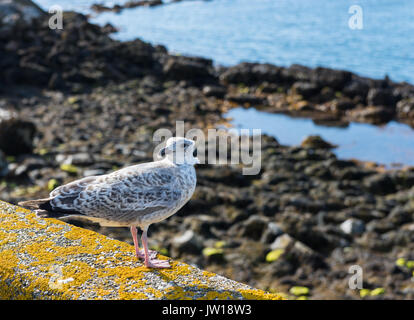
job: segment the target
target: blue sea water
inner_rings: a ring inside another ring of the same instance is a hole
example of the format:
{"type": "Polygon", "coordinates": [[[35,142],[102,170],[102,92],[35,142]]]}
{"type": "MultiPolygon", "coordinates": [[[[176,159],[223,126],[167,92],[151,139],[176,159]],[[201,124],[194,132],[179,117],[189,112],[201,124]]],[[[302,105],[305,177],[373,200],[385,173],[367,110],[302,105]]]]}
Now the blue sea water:
{"type": "Polygon", "coordinates": [[[319,135],[325,140],[338,146],[332,151],[341,159],[356,159],[364,161],[372,161],[384,165],[389,168],[407,165],[414,166],[414,131],[407,125],[393,121],[383,126],[378,126],[361,123],[351,123],[347,128],[330,127],[315,124],[311,119],[299,118],[293,118],[286,115],[269,113],[256,110],[252,108],[247,109],[241,108],[231,109],[226,115],[230,120],[230,122],[236,129],[261,129],[263,133],[275,137],[282,145],[298,145],[302,142],[304,138],[310,135],[319,135]]]}
{"type": "MultiPolygon", "coordinates": [[[[138,37],[150,42],[166,45],[169,50],[179,53],[209,57],[219,64],[230,65],[243,61],[265,62],[286,66],[297,63],[312,67],[321,66],[350,70],[364,76],[379,78],[389,75],[393,81],[405,81],[414,83],[414,0],[214,0],[210,1],[192,0],[150,8],[144,7],[123,10],[120,14],[110,12],[93,15],[92,21],[100,24],[111,23],[121,29],[114,37],[121,40],[130,40],[138,37]],[[351,29],[348,23],[353,14],[348,11],[356,4],[362,9],[362,29],[351,29]]],[[[49,0],[36,0],[45,9],[57,3],[64,8],[90,13],[90,5],[97,2],[111,5],[128,1],[76,0],[67,1],[49,0]]]]}

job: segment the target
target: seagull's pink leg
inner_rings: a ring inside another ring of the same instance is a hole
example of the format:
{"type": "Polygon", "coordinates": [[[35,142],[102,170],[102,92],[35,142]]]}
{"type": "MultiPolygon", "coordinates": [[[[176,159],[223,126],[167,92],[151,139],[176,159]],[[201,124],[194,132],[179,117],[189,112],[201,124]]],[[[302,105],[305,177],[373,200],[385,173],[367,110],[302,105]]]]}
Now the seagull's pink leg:
{"type": "MultiPolygon", "coordinates": [[[[135,226],[131,226],[130,229],[133,239],[135,250],[136,255],[138,260],[141,259],[145,259],[145,255],[144,250],[140,249],[139,248],[139,244],[137,234],[137,229],[135,226]]],[[[157,254],[157,252],[152,250],[149,250],[149,256],[151,259],[156,258],[157,254]]]]}
{"type": "Polygon", "coordinates": [[[130,229],[132,235],[135,248],[135,250],[137,258],[138,259],[143,258],[140,255],[139,245],[137,235],[137,228],[135,226],[131,226],[130,229]]]}
{"type": "Polygon", "coordinates": [[[150,257],[148,250],[147,237],[147,231],[148,227],[144,227],[146,228],[143,228],[142,241],[144,249],[145,255],[145,266],[151,268],[170,268],[171,266],[167,260],[160,260],[150,257]]]}

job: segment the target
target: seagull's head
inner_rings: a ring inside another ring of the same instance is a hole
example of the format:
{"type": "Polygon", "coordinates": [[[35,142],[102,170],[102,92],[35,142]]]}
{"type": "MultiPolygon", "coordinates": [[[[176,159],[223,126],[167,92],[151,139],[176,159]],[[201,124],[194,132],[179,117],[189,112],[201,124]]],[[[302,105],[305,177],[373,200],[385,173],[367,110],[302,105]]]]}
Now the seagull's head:
{"type": "Polygon", "coordinates": [[[160,150],[159,154],[161,157],[165,157],[172,162],[176,164],[183,164],[194,165],[200,163],[199,159],[194,155],[195,151],[195,141],[182,137],[172,137],[167,140],[165,147],[160,150]]]}

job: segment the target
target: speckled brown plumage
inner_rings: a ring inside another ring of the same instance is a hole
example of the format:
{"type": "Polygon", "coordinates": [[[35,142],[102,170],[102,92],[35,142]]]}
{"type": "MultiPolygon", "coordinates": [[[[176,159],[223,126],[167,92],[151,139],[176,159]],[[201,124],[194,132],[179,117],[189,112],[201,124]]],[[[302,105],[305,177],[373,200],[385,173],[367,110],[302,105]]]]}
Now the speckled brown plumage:
{"type": "Polygon", "coordinates": [[[82,217],[99,223],[106,226],[129,226],[133,237],[138,259],[144,257],[147,266],[156,267],[168,267],[168,264],[161,260],[149,260],[155,257],[147,248],[147,230],[150,224],[164,220],[175,213],[191,198],[196,186],[196,175],[194,166],[199,160],[193,156],[195,142],[184,138],[170,138],[161,153],[167,157],[162,160],[130,166],[106,175],[86,177],[59,187],[52,191],[49,198],[23,202],[21,205],[37,210],[38,214],[47,217],[82,217]],[[144,245],[145,255],[139,251],[136,230],[137,225],[143,230],[142,240],[144,245]]]}

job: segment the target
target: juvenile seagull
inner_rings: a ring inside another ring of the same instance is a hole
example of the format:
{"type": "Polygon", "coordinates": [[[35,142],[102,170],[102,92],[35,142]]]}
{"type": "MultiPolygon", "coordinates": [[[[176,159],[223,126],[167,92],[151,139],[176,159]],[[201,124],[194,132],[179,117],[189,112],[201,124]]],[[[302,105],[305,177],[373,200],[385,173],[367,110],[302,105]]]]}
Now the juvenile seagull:
{"type": "Polygon", "coordinates": [[[166,268],[170,267],[169,261],[156,259],[157,252],[148,250],[147,237],[147,229],[152,224],[163,220],[176,213],[191,197],[196,187],[196,175],[194,165],[200,162],[198,158],[194,157],[195,141],[181,137],[169,138],[164,149],[160,150],[159,155],[164,158],[159,161],[144,163],[127,167],[109,174],[97,176],[91,176],[80,179],[59,187],[52,191],[49,198],[22,202],[18,204],[36,211],[39,216],[60,218],[75,217],[82,217],[105,226],[129,226],[133,239],[137,258],[145,260],[145,266],[153,268],[166,268]],[[136,227],[140,227],[143,232],[141,238],[144,250],[139,249],[136,227]]]}

